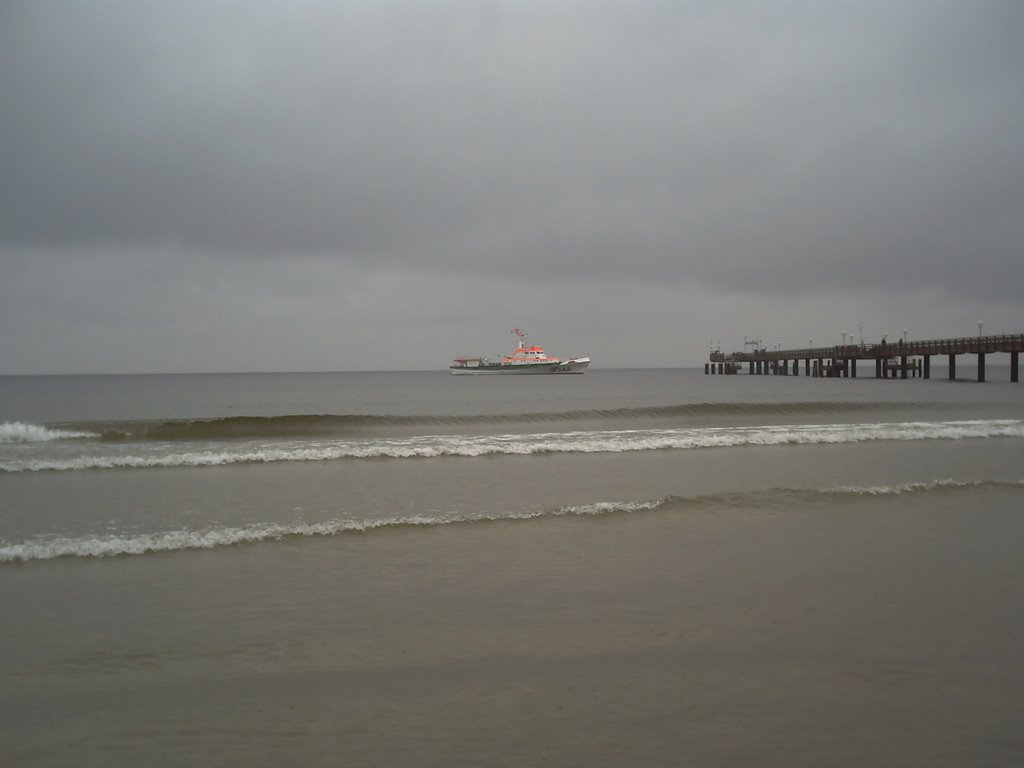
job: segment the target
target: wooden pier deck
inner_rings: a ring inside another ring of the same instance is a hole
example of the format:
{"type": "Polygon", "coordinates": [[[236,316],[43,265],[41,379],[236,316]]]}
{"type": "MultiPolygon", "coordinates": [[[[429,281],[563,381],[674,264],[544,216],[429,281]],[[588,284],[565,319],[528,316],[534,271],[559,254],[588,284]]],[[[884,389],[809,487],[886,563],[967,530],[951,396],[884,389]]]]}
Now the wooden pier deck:
{"type": "Polygon", "coordinates": [[[725,353],[718,351],[711,351],[709,362],[705,364],[705,374],[737,373],[746,363],[749,374],[800,375],[799,364],[803,360],[805,376],[828,377],[857,377],[859,360],[873,360],[876,378],[932,377],[931,357],[942,354],[948,358],[948,379],[956,379],[957,355],[968,354],[977,356],[977,382],[986,381],[986,354],[1007,353],[1010,357],[1010,382],[1019,382],[1019,353],[1024,350],[1024,333],[1015,334],[909,341],[901,339],[894,343],[856,344],[781,350],[757,349],[750,351],[725,353]]]}

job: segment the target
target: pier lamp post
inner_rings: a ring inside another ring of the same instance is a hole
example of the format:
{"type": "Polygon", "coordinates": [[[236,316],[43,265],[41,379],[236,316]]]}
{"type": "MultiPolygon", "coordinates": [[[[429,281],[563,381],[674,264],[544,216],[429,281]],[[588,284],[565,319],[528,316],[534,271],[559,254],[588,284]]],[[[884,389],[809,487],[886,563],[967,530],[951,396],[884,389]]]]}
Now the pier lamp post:
{"type": "Polygon", "coordinates": [[[846,345],[846,338],[847,334],[846,332],[842,332],[842,344],[844,348],[846,345]]]}
{"type": "Polygon", "coordinates": [[[982,336],[982,330],[984,325],[984,321],[977,321],[978,329],[978,335],[980,339],[982,336]]]}
{"type": "Polygon", "coordinates": [[[809,347],[812,348],[814,347],[814,339],[812,338],[810,339],[809,340],[809,347]]]}

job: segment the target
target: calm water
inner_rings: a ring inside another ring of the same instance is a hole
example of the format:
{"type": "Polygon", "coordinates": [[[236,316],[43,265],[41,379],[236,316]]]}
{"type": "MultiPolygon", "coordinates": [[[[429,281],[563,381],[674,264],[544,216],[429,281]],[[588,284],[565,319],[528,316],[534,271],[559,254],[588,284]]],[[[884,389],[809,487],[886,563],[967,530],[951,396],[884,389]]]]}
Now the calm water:
{"type": "Polygon", "coordinates": [[[0,599],[6,623],[0,645],[0,756],[13,765],[259,764],[462,765],[620,765],[631,762],[730,765],[775,753],[778,764],[1018,765],[1023,759],[1024,572],[1024,388],[994,370],[990,382],[819,380],[802,377],[704,376],[701,370],[597,370],[571,377],[455,377],[438,372],[0,378],[0,599]]]}

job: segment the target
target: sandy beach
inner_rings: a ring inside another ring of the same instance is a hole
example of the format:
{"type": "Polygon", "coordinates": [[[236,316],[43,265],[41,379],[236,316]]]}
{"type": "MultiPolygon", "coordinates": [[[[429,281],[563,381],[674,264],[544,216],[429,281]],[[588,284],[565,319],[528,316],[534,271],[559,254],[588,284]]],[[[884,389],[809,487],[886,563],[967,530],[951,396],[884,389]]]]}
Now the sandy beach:
{"type": "Polygon", "coordinates": [[[62,561],[5,568],[2,584],[9,622],[5,635],[23,660],[2,694],[4,762],[11,765],[259,765],[502,766],[735,765],[1018,765],[1024,757],[1024,679],[1019,662],[1024,635],[1024,567],[1018,553],[1024,530],[1017,491],[960,488],[936,491],[925,505],[908,505],[898,494],[821,508],[807,503],[751,504],[553,519],[454,524],[424,531],[413,527],[351,536],[88,562],[62,561]],[[14,596],[24,585],[33,589],[31,616],[14,596]]]}

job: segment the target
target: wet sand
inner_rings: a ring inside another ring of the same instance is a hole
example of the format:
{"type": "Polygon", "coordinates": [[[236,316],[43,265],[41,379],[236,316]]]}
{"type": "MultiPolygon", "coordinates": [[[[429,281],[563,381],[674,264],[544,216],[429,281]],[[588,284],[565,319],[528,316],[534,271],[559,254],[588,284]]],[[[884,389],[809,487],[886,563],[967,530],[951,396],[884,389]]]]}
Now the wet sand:
{"type": "Polygon", "coordinates": [[[415,766],[828,765],[1013,766],[1024,764],[1024,522],[1016,490],[962,489],[930,496],[927,505],[897,497],[861,499],[823,509],[799,504],[463,524],[145,556],[33,563],[5,568],[0,588],[6,614],[0,759],[4,765],[320,765],[415,766]]]}

